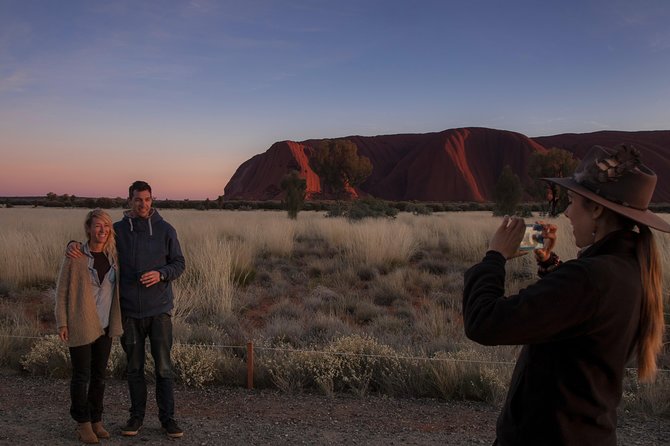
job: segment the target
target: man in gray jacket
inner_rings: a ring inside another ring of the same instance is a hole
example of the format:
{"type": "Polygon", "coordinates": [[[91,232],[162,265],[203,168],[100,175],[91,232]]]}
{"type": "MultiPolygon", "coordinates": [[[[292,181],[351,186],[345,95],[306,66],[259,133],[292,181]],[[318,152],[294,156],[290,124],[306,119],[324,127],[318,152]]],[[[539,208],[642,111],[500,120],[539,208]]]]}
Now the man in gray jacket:
{"type": "MultiPolygon", "coordinates": [[[[172,344],[172,326],[171,317],[174,304],[171,282],[183,274],[185,263],[175,229],[160,216],[152,206],[153,197],[150,185],[143,181],[136,181],[129,187],[129,200],[130,210],[125,212],[122,219],[114,224],[116,238],[120,276],[120,302],[124,333],[120,340],[127,357],[127,377],[131,402],[130,417],[122,430],[123,436],[136,436],[143,423],[147,398],[147,387],[144,375],[145,365],[145,339],[149,338],[151,353],[155,363],[156,398],[161,425],[169,437],[176,438],[183,436],[183,432],[174,419],[174,374],[170,355],[172,344]]],[[[76,246],[68,249],[69,253],[78,250],[76,246]]]]}
{"type": "Polygon", "coordinates": [[[171,314],[174,306],[171,282],[182,274],[185,268],[185,263],[175,229],[152,208],[152,189],[145,181],[136,181],[129,188],[130,211],[125,212],[122,220],[114,224],[119,261],[120,279],[120,300],[124,332],[121,342],[128,359],[127,374],[131,401],[130,418],[122,430],[122,434],[128,436],[136,435],[143,422],[147,397],[147,388],[144,375],[145,355],[145,338],[149,338],[152,356],[154,360],[156,381],[156,397],[161,424],[169,437],[180,437],[184,434],[174,419],[173,369],[170,356],[172,344],[172,329],[171,314]]]}

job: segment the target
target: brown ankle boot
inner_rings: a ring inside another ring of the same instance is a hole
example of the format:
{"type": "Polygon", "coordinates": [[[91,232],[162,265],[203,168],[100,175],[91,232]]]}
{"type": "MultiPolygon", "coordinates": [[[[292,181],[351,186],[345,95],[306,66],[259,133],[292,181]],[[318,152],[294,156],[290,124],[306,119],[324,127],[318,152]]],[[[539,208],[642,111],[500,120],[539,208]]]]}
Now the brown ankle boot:
{"type": "Polygon", "coordinates": [[[92,423],[92,429],[96,436],[100,439],[106,439],[110,438],[110,435],[108,431],[106,431],[103,425],[102,421],[98,422],[96,422],[92,423]]]}
{"type": "Polygon", "coordinates": [[[98,437],[96,435],[93,430],[90,422],[86,422],[82,423],[78,423],[77,432],[79,440],[86,444],[95,444],[99,443],[98,437]]]}

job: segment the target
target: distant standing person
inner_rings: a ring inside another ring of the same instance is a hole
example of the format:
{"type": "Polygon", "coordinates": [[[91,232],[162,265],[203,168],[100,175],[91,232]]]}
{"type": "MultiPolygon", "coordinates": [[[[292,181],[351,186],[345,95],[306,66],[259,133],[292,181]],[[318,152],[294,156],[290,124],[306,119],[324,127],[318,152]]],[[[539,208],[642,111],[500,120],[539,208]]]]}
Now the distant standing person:
{"type": "Polygon", "coordinates": [[[80,440],[87,444],[97,444],[100,438],[109,438],[110,434],[105,429],[102,421],[105,375],[112,344],[112,337],[121,335],[122,329],[119,301],[119,290],[117,258],[112,221],[107,212],[97,209],[87,213],[84,225],[87,241],[80,247],[83,255],[74,259],[65,257],[60,270],[56,291],[55,314],[59,338],[68,345],[72,367],[72,373],[70,386],[71,404],[70,413],[73,419],[78,422],[77,433],[80,440]]]}
{"type": "MultiPolygon", "coordinates": [[[[129,199],[130,210],[124,213],[122,220],[115,223],[120,272],[120,302],[124,334],[120,340],[127,357],[127,377],[131,402],[130,417],[122,430],[123,436],[135,436],[143,425],[147,399],[147,385],[145,379],[145,338],[149,338],[151,353],[154,361],[156,381],[156,398],[161,425],[169,437],[176,438],[184,435],[174,418],[174,374],[171,359],[173,294],[171,282],[179,277],[185,269],[185,262],[175,229],[160,216],[152,206],[153,199],[151,186],[143,181],[135,181],[129,188],[129,199]]],[[[68,251],[75,255],[76,248],[71,245],[68,251]]]]}
{"type": "Polygon", "coordinates": [[[621,399],[624,370],[631,358],[637,359],[638,378],[642,381],[653,381],[657,370],[657,356],[662,347],[664,329],[661,261],[650,227],[670,233],[670,224],[647,209],[657,182],[656,174],[641,162],[639,152],[630,146],[611,148],[595,146],[586,155],[571,178],[544,179],[568,190],[569,204],[564,213],[571,222],[579,258],[562,263],[552,251],[556,241],[556,226],[544,224],[545,246],[535,251],[541,280],[514,295],[505,297],[505,261],[515,256],[525,228],[523,219],[506,217],[493,236],[484,259],[465,273],[463,309],[465,331],[468,337],[484,345],[524,345],[518,358],[505,404],[497,424],[496,445],[616,445],[617,407],[621,399]]]}

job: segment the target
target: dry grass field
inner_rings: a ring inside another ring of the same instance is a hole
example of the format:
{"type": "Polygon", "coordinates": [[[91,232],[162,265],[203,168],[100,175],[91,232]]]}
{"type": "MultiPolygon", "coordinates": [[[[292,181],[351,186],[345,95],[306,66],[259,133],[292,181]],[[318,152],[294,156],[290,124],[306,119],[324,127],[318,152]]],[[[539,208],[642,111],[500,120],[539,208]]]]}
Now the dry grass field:
{"type": "MultiPolygon", "coordinates": [[[[174,358],[181,381],[198,386],[214,383],[245,385],[245,344],[252,340],[256,347],[255,384],[288,391],[350,392],[361,395],[371,392],[404,396],[430,396],[498,402],[505,393],[517,347],[482,347],[466,339],[462,330],[461,299],[464,271],[484,255],[489,237],[501,220],[488,213],[441,213],[428,216],[401,214],[394,220],[368,220],[354,222],[303,211],[294,222],[283,212],[259,211],[164,211],[160,212],[177,230],[187,262],[187,272],[174,283],[176,297],[174,358]]],[[[53,337],[53,287],[67,240],[83,240],[84,209],[0,208],[0,365],[48,375],[67,374],[67,356],[64,349],[53,337]]],[[[662,372],[656,385],[639,387],[632,371],[626,384],[625,407],[660,413],[670,413],[670,373],[662,372]]],[[[535,280],[535,265],[530,256],[509,261],[507,286],[510,293],[535,280]]],[[[568,219],[559,216],[559,255],[565,259],[575,257],[576,251],[568,219]]],[[[666,285],[670,283],[670,238],[657,233],[664,260],[666,285]]],[[[123,356],[116,344],[110,366],[114,375],[123,375],[123,356]]],[[[121,217],[121,210],[111,210],[114,221],[121,217]]],[[[667,353],[661,366],[670,369],[667,353]]]]}

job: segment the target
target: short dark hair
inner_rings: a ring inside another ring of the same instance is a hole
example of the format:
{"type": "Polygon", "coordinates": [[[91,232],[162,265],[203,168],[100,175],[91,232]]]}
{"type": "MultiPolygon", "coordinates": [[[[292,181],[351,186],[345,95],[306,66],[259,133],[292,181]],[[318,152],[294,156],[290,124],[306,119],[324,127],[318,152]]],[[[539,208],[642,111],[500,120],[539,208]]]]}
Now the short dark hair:
{"type": "Polygon", "coordinates": [[[144,191],[149,191],[151,195],[152,191],[151,186],[146,182],[145,181],[137,180],[130,185],[129,190],[129,198],[133,198],[133,192],[135,191],[139,192],[144,191]]]}

